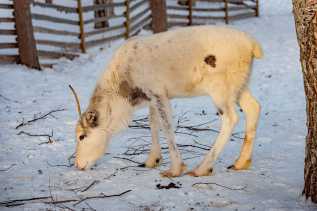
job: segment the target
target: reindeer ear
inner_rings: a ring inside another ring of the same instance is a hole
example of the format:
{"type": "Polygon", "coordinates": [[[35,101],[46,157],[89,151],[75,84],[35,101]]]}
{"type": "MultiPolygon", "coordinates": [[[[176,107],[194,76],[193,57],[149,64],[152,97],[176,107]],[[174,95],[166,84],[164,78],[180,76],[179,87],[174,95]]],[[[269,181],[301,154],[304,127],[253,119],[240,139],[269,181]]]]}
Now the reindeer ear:
{"type": "Polygon", "coordinates": [[[97,111],[95,110],[91,110],[87,112],[85,116],[87,122],[90,127],[97,127],[98,125],[98,117],[99,115],[97,111]]]}

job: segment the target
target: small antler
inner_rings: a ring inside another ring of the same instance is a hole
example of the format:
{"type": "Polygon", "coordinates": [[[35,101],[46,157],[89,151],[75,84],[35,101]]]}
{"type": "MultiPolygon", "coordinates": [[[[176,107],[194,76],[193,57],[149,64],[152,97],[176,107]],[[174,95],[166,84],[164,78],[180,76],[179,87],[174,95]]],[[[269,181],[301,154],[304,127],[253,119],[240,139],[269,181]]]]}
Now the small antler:
{"type": "Polygon", "coordinates": [[[77,106],[77,110],[79,115],[79,118],[81,118],[81,111],[78,95],[77,94],[71,85],[69,85],[69,87],[71,90],[75,98],[77,106]]]}

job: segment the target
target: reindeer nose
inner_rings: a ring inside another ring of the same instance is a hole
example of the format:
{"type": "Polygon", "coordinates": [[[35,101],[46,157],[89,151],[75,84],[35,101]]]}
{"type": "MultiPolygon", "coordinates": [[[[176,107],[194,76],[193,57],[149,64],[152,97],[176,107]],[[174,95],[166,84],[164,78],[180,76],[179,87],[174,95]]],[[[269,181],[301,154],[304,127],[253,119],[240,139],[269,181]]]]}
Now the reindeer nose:
{"type": "Polygon", "coordinates": [[[80,165],[78,161],[79,160],[75,160],[75,167],[78,169],[83,171],[83,169],[84,171],[87,165],[86,164],[83,166],[80,165]]]}

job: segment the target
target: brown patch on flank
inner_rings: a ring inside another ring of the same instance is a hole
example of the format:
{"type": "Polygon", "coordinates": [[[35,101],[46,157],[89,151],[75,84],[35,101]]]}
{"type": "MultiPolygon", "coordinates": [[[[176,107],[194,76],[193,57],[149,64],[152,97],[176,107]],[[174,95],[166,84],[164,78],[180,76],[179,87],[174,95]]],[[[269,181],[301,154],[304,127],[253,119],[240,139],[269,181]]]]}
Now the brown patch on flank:
{"type": "Polygon", "coordinates": [[[143,102],[144,101],[148,101],[151,99],[138,87],[134,87],[136,88],[131,87],[127,81],[122,81],[119,86],[119,95],[120,95],[125,98],[127,98],[131,105],[135,106],[143,102]]]}
{"type": "Polygon", "coordinates": [[[214,68],[216,67],[216,57],[215,56],[211,54],[211,55],[206,56],[204,60],[205,63],[210,66],[214,68]]]}
{"type": "Polygon", "coordinates": [[[103,97],[102,92],[104,91],[99,87],[101,86],[97,86],[94,91],[93,95],[90,101],[90,103],[93,107],[94,106],[98,104],[102,101],[103,97]]]}

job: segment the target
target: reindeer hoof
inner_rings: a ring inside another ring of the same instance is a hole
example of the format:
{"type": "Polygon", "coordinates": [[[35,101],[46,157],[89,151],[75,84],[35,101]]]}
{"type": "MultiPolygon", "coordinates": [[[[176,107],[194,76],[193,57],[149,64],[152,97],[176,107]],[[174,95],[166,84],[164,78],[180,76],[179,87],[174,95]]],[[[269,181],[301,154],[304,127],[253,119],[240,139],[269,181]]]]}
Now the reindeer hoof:
{"type": "Polygon", "coordinates": [[[233,165],[228,166],[227,169],[234,170],[245,170],[249,169],[252,163],[252,162],[251,158],[250,160],[245,161],[247,162],[241,163],[237,162],[233,165]]]}
{"type": "Polygon", "coordinates": [[[213,168],[211,168],[209,169],[203,170],[203,171],[196,169],[186,173],[186,175],[194,177],[207,176],[211,176],[213,172],[213,168]]]}
{"type": "Polygon", "coordinates": [[[182,175],[183,172],[187,170],[187,166],[183,163],[182,162],[180,169],[176,170],[172,169],[167,170],[160,173],[161,177],[177,177],[181,175],[182,175]]]}
{"type": "Polygon", "coordinates": [[[161,164],[163,159],[161,158],[163,157],[160,157],[155,159],[149,160],[147,160],[144,164],[140,164],[143,165],[139,167],[154,168],[160,165],[161,164]]]}

